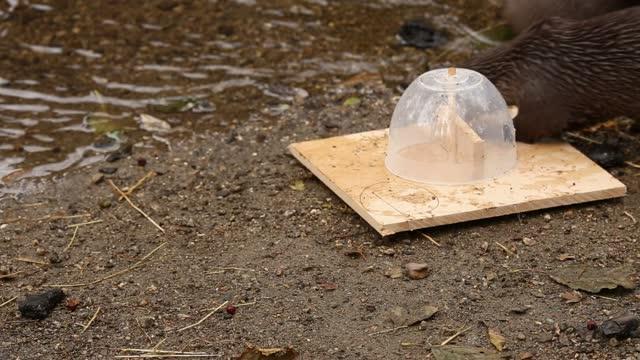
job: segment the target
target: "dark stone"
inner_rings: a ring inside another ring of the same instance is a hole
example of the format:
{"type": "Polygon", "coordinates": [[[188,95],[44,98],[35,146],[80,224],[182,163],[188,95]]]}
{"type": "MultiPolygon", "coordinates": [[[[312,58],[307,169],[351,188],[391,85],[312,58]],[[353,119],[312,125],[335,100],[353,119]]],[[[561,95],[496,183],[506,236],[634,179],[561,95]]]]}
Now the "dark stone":
{"type": "Polygon", "coordinates": [[[614,337],[620,340],[625,339],[629,337],[637,336],[638,330],[640,323],[640,319],[634,315],[630,314],[626,314],[603,322],[599,327],[600,332],[606,337],[610,338],[614,337]]]}
{"type": "Polygon", "coordinates": [[[101,173],[109,175],[113,174],[119,169],[116,167],[104,167],[97,170],[101,173]]]}
{"type": "Polygon", "coordinates": [[[64,292],[60,289],[52,289],[41,293],[27,296],[19,305],[19,310],[22,316],[22,317],[32,319],[44,319],[48,317],[51,312],[65,297],[64,292]]]}
{"type": "Polygon", "coordinates": [[[122,146],[122,147],[115,151],[110,153],[106,158],[105,161],[110,162],[114,162],[119,160],[128,156],[132,153],[132,146],[131,144],[127,144],[122,146]]]}
{"type": "Polygon", "coordinates": [[[414,20],[411,20],[402,25],[398,33],[398,37],[402,45],[409,46],[421,49],[426,49],[436,47],[443,44],[446,40],[445,36],[439,32],[435,30],[421,19],[414,20]]]}

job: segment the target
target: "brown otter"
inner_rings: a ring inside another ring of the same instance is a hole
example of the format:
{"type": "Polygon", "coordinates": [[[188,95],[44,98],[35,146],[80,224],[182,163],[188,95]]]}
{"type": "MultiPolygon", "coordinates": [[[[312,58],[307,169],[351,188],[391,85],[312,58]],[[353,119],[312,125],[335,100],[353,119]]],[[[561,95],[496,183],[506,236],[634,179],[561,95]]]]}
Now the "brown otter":
{"type": "MultiPolygon", "coordinates": [[[[516,104],[519,108],[519,114],[515,120],[518,140],[533,141],[545,136],[557,136],[566,126],[593,120],[600,120],[624,115],[640,120],[640,5],[583,20],[552,17],[537,21],[511,42],[491,50],[472,59],[463,66],[483,73],[497,86],[509,104],[516,104]]],[[[586,16],[589,12],[578,12],[577,15],[586,16]]],[[[507,11],[515,11],[507,5],[507,11]]],[[[526,19],[517,20],[524,24],[526,19]]],[[[539,13],[531,16],[545,16],[539,13]]],[[[622,2],[617,2],[618,6],[623,6],[622,2]]]]}

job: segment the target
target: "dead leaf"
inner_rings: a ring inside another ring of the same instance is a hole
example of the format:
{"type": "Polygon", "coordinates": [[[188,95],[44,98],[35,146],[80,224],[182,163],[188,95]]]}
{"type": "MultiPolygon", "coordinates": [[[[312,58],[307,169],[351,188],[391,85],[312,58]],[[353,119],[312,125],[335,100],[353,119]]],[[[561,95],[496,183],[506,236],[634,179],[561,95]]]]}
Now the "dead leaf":
{"type": "Polygon", "coordinates": [[[504,348],[506,341],[505,337],[501,334],[499,330],[494,328],[488,328],[488,333],[489,339],[491,343],[497,350],[501,352],[504,348]]]}
{"type": "Polygon", "coordinates": [[[318,284],[318,286],[326,291],[332,291],[337,289],[337,285],[335,283],[327,282],[322,282],[318,284]]]}
{"type": "Polygon", "coordinates": [[[291,348],[258,348],[250,346],[246,348],[244,352],[240,356],[237,360],[293,360],[298,359],[299,355],[296,351],[291,348]]]}
{"type": "Polygon", "coordinates": [[[532,246],[536,244],[536,241],[530,238],[526,237],[525,236],[522,240],[525,245],[528,246],[532,246]]]}
{"type": "Polygon", "coordinates": [[[534,358],[534,356],[532,353],[528,352],[524,352],[519,354],[518,355],[516,359],[519,360],[529,360],[534,358]]]}
{"type": "Polygon", "coordinates": [[[567,286],[575,290],[582,290],[593,293],[597,293],[604,289],[614,289],[620,286],[627,289],[634,289],[636,285],[632,278],[634,271],[632,267],[628,266],[623,266],[611,269],[595,267],[590,265],[574,264],[557,270],[549,275],[554,281],[567,286]]]}
{"type": "Polygon", "coordinates": [[[66,299],[65,305],[68,310],[72,312],[76,310],[80,304],[80,300],[79,299],[74,297],[71,297],[66,299]]]}
{"type": "Polygon", "coordinates": [[[142,129],[151,132],[165,133],[169,131],[172,127],[166,121],[162,120],[147,114],[141,114],[139,118],[141,124],[140,125],[142,129]]]}
{"type": "Polygon", "coordinates": [[[402,268],[398,267],[394,267],[387,269],[384,273],[384,275],[392,279],[395,279],[400,278],[403,276],[403,272],[402,268]]]}
{"type": "Polygon", "coordinates": [[[576,303],[580,302],[583,298],[583,296],[580,292],[576,291],[569,291],[571,292],[566,292],[561,294],[560,296],[567,302],[565,303],[576,303]]]}
{"type": "Polygon", "coordinates": [[[389,320],[396,326],[412,326],[417,324],[432,317],[438,312],[438,308],[427,304],[420,304],[409,309],[404,307],[398,306],[391,309],[389,313],[389,320]]]}
{"type": "Polygon", "coordinates": [[[305,185],[303,181],[301,180],[295,180],[293,184],[289,185],[292,190],[299,191],[304,191],[305,189],[305,185]]]}
{"type": "Polygon", "coordinates": [[[465,346],[448,345],[444,346],[433,346],[431,350],[434,356],[435,360],[500,360],[501,356],[493,351],[484,348],[465,346]]]}
{"type": "Polygon", "coordinates": [[[562,254],[560,255],[556,258],[560,261],[574,260],[577,258],[573,255],[567,254],[562,254]]]}

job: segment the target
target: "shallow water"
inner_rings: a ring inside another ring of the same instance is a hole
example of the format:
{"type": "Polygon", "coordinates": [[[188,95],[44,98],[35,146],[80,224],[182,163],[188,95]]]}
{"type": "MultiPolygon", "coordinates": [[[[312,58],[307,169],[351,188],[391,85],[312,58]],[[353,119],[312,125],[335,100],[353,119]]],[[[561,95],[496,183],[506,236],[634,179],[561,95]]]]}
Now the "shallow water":
{"type": "MultiPolygon", "coordinates": [[[[135,143],[150,138],[135,119],[142,113],[151,114],[182,130],[161,135],[169,141],[195,133],[205,136],[208,132],[223,131],[250,119],[260,126],[268,127],[269,121],[293,104],[334,89],[341,81],[362,73],[378,73],[389,87],[399,92],[402,85],[427,68],[430,62],[442,60],[445,50],[449,59],[466,56],[473,45],[464,31],[483,28],[494,18],[495,9],[483,1],[471,5],[473,12],[458,5],[462,1],[408,0],[347,1],[312,0],[152,1],[134,6],[129,2],[41,0],[36,3],[18,0],[0,1],[0,195],[24,191],[30,183],[21,180],[52,175],[68,169],[97,162],[124,142],[135,143]],[[399,46],[395,35],[403,22],[422,16],[448,34],[449,42],[439,49],[421,50],[399,46]]],[[[152,145],[167,149],[162,141],[149,140],[152,145]]]]}

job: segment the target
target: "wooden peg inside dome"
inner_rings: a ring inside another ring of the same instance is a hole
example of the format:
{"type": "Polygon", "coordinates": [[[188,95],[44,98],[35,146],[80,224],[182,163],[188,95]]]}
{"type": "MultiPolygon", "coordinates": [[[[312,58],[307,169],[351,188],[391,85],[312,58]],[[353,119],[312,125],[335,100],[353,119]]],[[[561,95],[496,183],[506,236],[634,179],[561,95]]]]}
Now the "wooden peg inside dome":
{"type": "Polygon", "coordinates": [[[454,67],[449,67],[448,70],[448,75],[451,76],[455,76],[456,74],[456,68],[454,67]]]}

